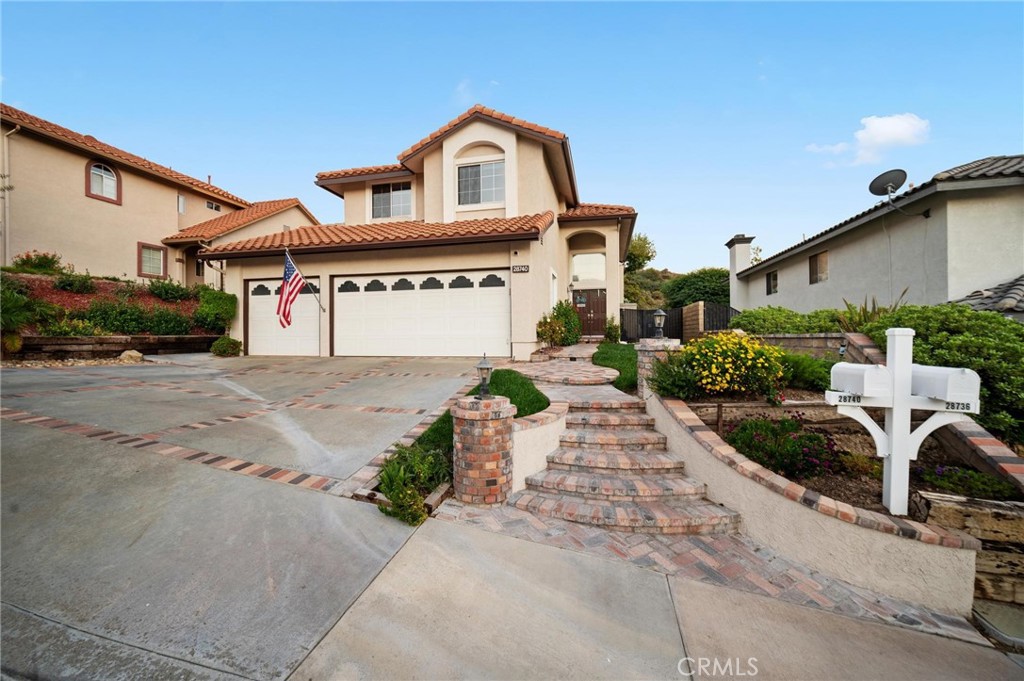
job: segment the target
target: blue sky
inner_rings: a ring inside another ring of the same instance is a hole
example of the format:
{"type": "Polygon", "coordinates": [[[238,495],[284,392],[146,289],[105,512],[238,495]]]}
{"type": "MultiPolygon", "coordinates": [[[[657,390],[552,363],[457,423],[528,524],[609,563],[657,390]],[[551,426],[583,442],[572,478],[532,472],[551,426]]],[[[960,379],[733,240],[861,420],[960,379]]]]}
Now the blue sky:
{"type": "Polygon", "coordinates": [[[866,184],[881,171],[897,166],[907,170],[910,182],[922,183],[941,170],[985,156],[1024,153],[1024,3],[569,3],[563,4],[305,3],[4,3],[2,7],[2,101],[13,106],[202,179],[253,201],[298,196],[324,223],[343,220],[343,201],[312,184],[318,171],[395,162],[396,154],[477,102],[565,133],[570,137],[582,201],[632,204],[640,214],[637,226],[658,248],[654,265],[684,272],[701,266],[727,266],[725,243],[735,233],[753,234],[767,256],[873,205],[866,184]]]}

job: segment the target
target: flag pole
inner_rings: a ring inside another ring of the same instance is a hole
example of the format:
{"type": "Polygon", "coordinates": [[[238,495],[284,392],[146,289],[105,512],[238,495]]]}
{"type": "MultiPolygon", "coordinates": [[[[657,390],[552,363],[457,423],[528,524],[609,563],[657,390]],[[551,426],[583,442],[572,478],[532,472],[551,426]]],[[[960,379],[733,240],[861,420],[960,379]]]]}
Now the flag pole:
{"type": "Polygon", "coordinates": [[[316,291],[312,285],[302,272],[298,265],[292,257],[287,246],[286,245],[285,250],[287,256],[292,262],[296,269],[303,278],[309,288],[323,313],[328,311],[326,309],[323,305],[316,291]]]}

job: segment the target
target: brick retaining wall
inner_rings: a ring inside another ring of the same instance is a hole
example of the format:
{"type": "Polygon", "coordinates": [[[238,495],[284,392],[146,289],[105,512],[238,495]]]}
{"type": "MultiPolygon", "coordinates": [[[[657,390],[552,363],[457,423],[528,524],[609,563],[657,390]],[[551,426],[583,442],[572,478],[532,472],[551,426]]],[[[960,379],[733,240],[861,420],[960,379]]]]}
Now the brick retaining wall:
{"type": "Polygon", "coordinates": [[[58,337],[34,336],[24,336],[22,350],[11,358],[30,360],[61,359],[96,359],[117,357],[126,350],[135,350],[144,354],[168,354],[202,352],[208,352],[218,336],[167,336],[140,335],[134,336],[58,337]]]}

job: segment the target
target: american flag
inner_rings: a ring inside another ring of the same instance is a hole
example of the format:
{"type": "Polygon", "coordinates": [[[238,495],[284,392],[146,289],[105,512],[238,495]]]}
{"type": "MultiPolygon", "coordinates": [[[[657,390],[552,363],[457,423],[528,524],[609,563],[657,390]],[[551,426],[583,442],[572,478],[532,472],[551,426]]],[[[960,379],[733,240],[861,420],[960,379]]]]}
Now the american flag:
{"type": "Polygon", "coordinates": [[[291,323],[291,306],[306,284],[305,279],[296,267],[288,252],[286,252],[284,271],[277,310],[280,325],[286,329],[291,323]]]}

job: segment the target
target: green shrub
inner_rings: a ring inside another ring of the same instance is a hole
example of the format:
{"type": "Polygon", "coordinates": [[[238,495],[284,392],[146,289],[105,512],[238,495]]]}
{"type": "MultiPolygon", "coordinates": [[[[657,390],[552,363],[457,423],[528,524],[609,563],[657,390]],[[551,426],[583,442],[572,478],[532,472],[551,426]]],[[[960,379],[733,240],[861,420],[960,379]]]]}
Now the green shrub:
{"type": "Polygon", "coordinates": [[[537,324],[536,330],[538,339],[549,347],[556,347],[565,333],[565,329],[563,324],[559,320],[551,318],[545,313],[537,324]]]}
{"type": "Polygon", "coordinates": [[[242,349],[242,342],[225,335],[217,339],[211,346],[211,352],[215,355],[222,357],[231,357],[240,356],[242,349]]]}
{"type": "MultiPolygon", "coordinates": [[[[124,281],[120,287],[115,290],[115,295],[120,301],[124,302],[137,297],[143,288],[137,282],[131,281],[124,281]]],[[[110,278],[116,281],[121,281],[119,278],[110,278]]]]}
{"type": "Polygon", "coordinates": [[[92,278],[88,273],[82,274],[77,274],[70,269],[57,275],[54,281],[54,288],[57,289],[75,293],[92,293],[96,291],[96,287],[92,278]]]}
{"type": "Polygon", "coordinates": [[[167,308],[155,307],[149,311],[147,322],[147,330],[156,335],[187,335],[191,332],[192,322],[188,316],[167,308]]]}
{"type": "Polygon", "coordinates": [[[658,394],[689,399],[705,396],[730,394],[739,395],[761,395],[773,402],[777,400],[783,369],[780,359],[784,352],[778,348],[765,344],[756,338],[730,333],[719,333],[691,340],[678,351],[668,353],[666,360],[654,362],[651,386],[658,394]]]}
{"type": "Polygon", "coordinates": [[[73,313],[76,318],[84,318],[96,326],[114,334],[135,335],[147,330],[148,314],[146,310],[139,305],[107,300],[94,300],[86,311],[73,313]]]}
{"type": "Polygon", "coordinates": [[[199,292],[200,303],[194,315],[194,324],[215,333],[223,333],[229,326],[236,314],[237,308],[237,296],[232,294],[206,287],[202,287],[199,292]]]}
{"type": "Polygon", "coordinates": [[[20,271],[42,274],[57,274],[63,271],[63,267],[61,264],[62,257],[56,253],[42,252],[35,250],[16,255],[12,260],[13,268],[20,271]]]}
{"type": "Polygon", "coordinates": [[[566,300],[558,302],[554,307],[551,314],[551,318],[561,323],[564,328],[561,336],[558,340],[556,344],[560,346],[569,346],[577,344],[580,340],[582,336],[582,325],[578,314],[572,303],[566,300]]]}
{"type": "Polygon", "coordinates": [[[379,489],[391,503],[391,507],[377,506],[382,513],[396,518],[410,525],[416,526],[423,523],[428,518],[423,498],[414,486],[412,474],[401,465],[392,459],[385,463],[379,474],[379,489]]]}
{"type": "Polygon", "coordinates": [[[718,304],[728,306],[730,302],[729,270],[724,268],[706,267],[676,277],[662,284],[661,290],[663,294],[667,305],[672,308],[682,307],[700,301],[712,302],[718,304]]]}
{"type": "Polygon", "coordinates": [[[775,306],[767,306],[760,308],[745,310],[731,319],[729,324],[730,328],[737,328],[753,334],[806,333],[808,325],[806,316],[802,314],[786,308],[775,306]]]}
{"type": "Polygon", "coordinates": [[[169,279],[151,279],[148,284],[148,289],[151,294],[160,299],[169,302],[176,302],[188,299],[194,299],[197,295],[196,290],[189,288],[169,279]]]}
{"type": "Polygon", "coordinates": [[[3,285],[0,289],[0,330],[4,333],[16,333],[26,326],[32,324],[35,320],[35,309],[30,299],[26,296],[12,288],[3,285]]]}
{"type": "Polygon", "coordinates": [[[1019,489],[1009,482],[998,477],[971,469],[954,466],[940,466],[932,468],[919,467],[916,472],[927,482],[939,488],[962,496],[994,500],[1020,500],[1022,495],[1019,489]]]}
{"type": "Polygon", "coordinates": [[[982,426],[1011,444],[1024,442],[1024,325],[992,312],[977,312],[965,305],[951,303],[935,306],[905,306],[864,327],[863,332],[882,348],[886,348],[886,329],[903,327],[915,329],[913,357],[915,363],[926,365],[969,368],[977,372],[981,379],[981,413],[975,417],[982,426]]]}
{"type": "Polygon", "coordinates": [[[621,338],[621,326],[616,322],[614,317],[608,317],[604,336],[605,340],[612,343],[618,343],[621,338]]]}
{"type": "Polygon", "coordinates": [[[24,280],[15,278],[6,273],[0,273],[0,288],[14,292],[22,295],[27,296],[30,290],[29,285],[24,280]]]}
{"type": "Polygon", "coordinates": [[[786,478],[797,480],[814,477],[835,470],[837,457],[834,443],[831,438],[823,434],[806,431],[800,419],[784,418],[777,421],[761,418],[747,420],[727,430],[725,437],[726,441],[747,457],[786,478]]]}
{"type": "Polygon", "coordinates": [[[66,318],[66,319],[46,324],[41,327],[40,331],[42,336],[79,337],[103,335],[104,331],[91,322],[84,319],[66,318]]]}
{"type": "Polygon", "coordinates": [[[831,381],[830,377],[831,367],[835,364],[835,360],[818,359],[810,355],[786,352],[780,359],[783,369],[782,381],[785,386],[799,389],[815,391],[824,391],[830,388],[831,381]]]}
{"type": "Polygon", "coordinates": [[[810,312],[805,315],[805,333],[838,333],[841,329],[839,321],[840,311],[833,309],[821,309],[810,312]]]}
{"type": "Polygon", "coordinates": [[[845,452],[839,454],[838,459],[839,469],[843,472],[853,475],[861,476],[865,476],[873,479],[882,480],[883,476],[883,459],[875,456],[845,452]]]}

